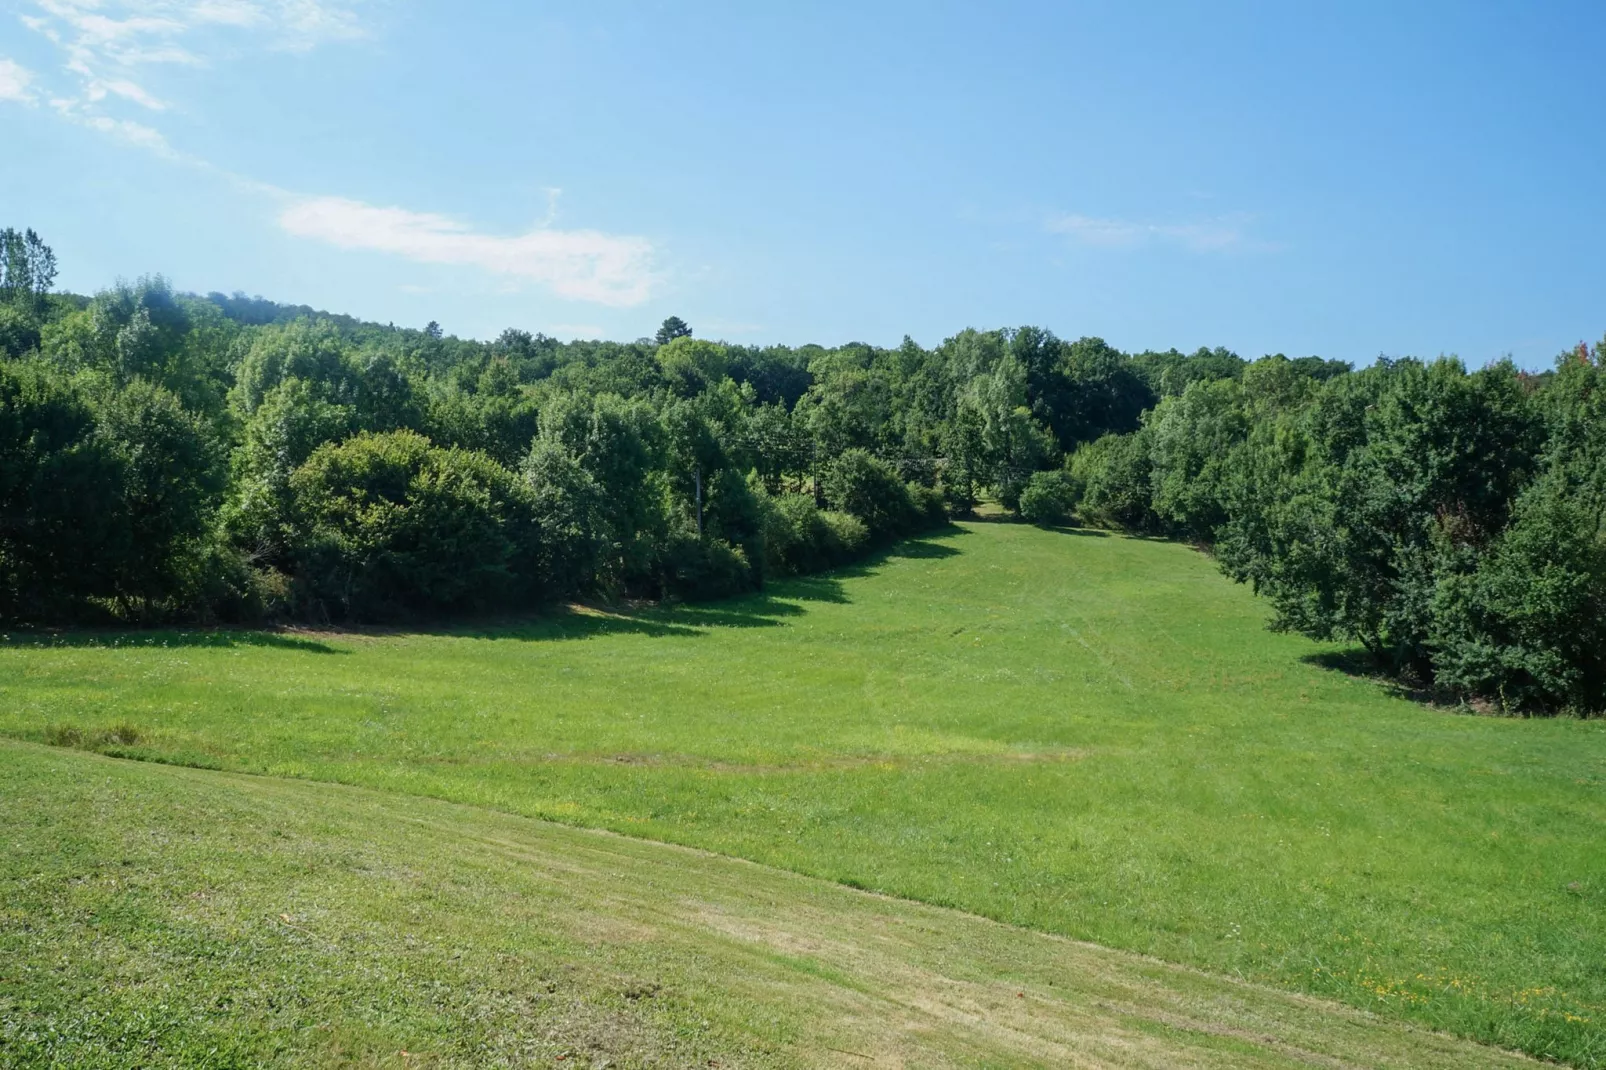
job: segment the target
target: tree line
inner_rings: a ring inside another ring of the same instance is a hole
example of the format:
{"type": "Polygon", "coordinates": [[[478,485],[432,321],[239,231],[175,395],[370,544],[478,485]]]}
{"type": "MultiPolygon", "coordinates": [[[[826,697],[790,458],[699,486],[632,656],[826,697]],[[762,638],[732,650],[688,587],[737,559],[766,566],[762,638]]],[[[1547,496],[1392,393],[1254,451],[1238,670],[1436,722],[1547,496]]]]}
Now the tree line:
{"type": "Polygon", "coordinates": [[[1602,346],[1564,354],[1554,372],[1529,376],[1506,362],[1468,373],[1457,361],[1382,361],[1364,370],[1316,357],[1245,360],[1223,348],[1126,354],[1093,337],[1066,341],[1043,329],[965,330],[935,346],[739,346],[702,340],[678,317],[637,342],[567,341],[512,329],[485,343],[235,295],[178,293],[160,276],[116,285],[91,297],[52,292],[56,258],[35,233],[0,230],[0,616],[10,622],[266,620],[361,621],[513,609],[574,597],[713,598],[759,588],[768,578],[831,568],[993,499],[1012,514],[1045,525],[1082,522],[1195,541],[1271,601],[1277,627],[1363,644],[1383,667],[1404,677],[1517,709],[1601,708],[1606,578],[1606,425],[1601,418],[1602,346]]]}

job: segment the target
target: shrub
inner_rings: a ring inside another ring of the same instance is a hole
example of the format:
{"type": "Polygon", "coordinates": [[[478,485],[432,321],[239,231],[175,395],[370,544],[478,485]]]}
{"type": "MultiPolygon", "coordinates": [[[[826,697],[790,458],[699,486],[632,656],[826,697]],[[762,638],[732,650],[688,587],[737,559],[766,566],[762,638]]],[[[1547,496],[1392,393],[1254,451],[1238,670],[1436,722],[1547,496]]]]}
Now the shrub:
{"type": "Polygon", "coordinates": [[[1519,502],[1513,521],[1472,574],[1454,575],[1442,581],[1434,597],[1433,665],[1436,683],[1453,691],[1496,698],[1505,709],[1542,711],[1569,708],[1583,712],[1606,709],[1606,545],[1593,512],[1579,507],[1557,482],[1541,482],[1519,502]]]}
{"type": "Polygon", "coordinates": [[[860,448],[845,450],[829,468],[823,481],[824,496],[833,507],[856,517],[864,523],[873,538],[879,540],[893,538],[913,530],[919,517],[908,488],[889,465],[860,448]]]}
{"type": "Polygon", "coordinates": [[[1027,521],[1044,527],[1061,525],[1069,520],[1080,499],[1079,487],[1069,473],[1063,470],[1034,472],[1020,498],[1020,515],[1027,521]]]}
{"type": "Polygon", "coordinates": [[[799,574],[827,567],[821,555],[821,546],[828,529],[811,497],[799,493],[762,498],[762,506],[766,570],[773,575],[799,574]]]}
{"type": "Polygon", "coordinates": [[[519,567],[534,548],[536,522],[528,486],[486,456],[469,451],[437,449],[414,431],[363,433],[343,443],[321,446],[290,479],[300,522],[296,557],[299,576],[318,603],[345,616],[382,617],[404,612],[480,609],[517,602],[528,591],[529,567],[519,567]]]}
{"type": "Polygon", "coordinates": [[[693,531],[675,531],[670,534],[662,549],[661,574],[665,593],[672,597],[695,601],[718,599],[741,593],[750,589],[753,573],[751,564],[742,549],[716,538],[700,537],[693,531]]]}
{"type": "Polygon", "coordinates": [[[850,514],[832,511],[822,511],[820,517],[830,531],[823,544],[832,563],[846,562],[862,554],[870,545],[872,538],[869,528],[862,520],[850,514]]]}
{"type": "Polygon", "coordinates": [[[1080,506],[1080,514],[1091,522],[1137,532],[1158,533],[1165,527],[1152,508],[1150,442],[1149,428],[1125,435],[1107,435],[1078,449],[1071,459],[1070,472],[1085,489],[1080,506]]]}
{"type": "Polygon", "coordinates": [[[768,570],[775,575],[796,575],[819,571],[850,561],[869,547],[869,531],[864,522],[849,514],[819,509],[810,495],[789,494],[767,500],[764,543],[768,570]]]}
{"type": "Polygon", "coordinates": [[[948,521],[948,512],[947,503],[943,492],[934,486],[928,486],[918,482],[912,481],[905,484],[916,521],[916,527],[927,528],[936,526],[948,521]]]}

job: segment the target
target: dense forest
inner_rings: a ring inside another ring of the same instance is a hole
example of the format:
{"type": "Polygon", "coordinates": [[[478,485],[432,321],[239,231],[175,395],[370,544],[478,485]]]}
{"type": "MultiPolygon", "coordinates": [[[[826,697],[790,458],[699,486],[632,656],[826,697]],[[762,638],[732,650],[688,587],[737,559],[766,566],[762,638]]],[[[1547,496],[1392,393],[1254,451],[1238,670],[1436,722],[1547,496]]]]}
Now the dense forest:
{"type": "Polygon", "coordinates": [[[570,343],[510,328],[493,342],[471,341],[242,296],[178,294],[159,276],[121,284],[91,297],[54,292],[55,256],[33,231],[0,230],[0,620],[18,624],[387,620],[517,609],[569,598],[711,598],[759,588],[767,578],[825,569],[971,510],[985,497],[1021,519],[1048,525],[1084,523],[1194,541],[1271,602],[1275,627],[1362,644],[1382,668],[1418,685],[1520,711],[1601,711],[1606,695],[1606,343],[1562,354],[1555,370],[1532,376],[1504,361],[1470,372],[1456,359],[1380,361],[1364,369],[1317,357],[1243,359],[1223,348],[1126,354],[1093,337],[1068,342],[1043,329],[965,330],[936,346],[751,347],[704,341],[674,317],[651,340],[570,343]]]}

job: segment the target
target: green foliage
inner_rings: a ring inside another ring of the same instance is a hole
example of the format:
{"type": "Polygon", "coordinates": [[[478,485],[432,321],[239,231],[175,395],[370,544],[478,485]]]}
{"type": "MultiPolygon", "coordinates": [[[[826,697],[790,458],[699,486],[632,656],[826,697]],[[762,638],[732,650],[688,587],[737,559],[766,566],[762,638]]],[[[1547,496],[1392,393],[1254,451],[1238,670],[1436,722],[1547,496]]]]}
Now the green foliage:
{"type": "Polygon", "coordinates": [[[1062,525],[1070,520],[1082,496],[1082,488],[1076,479],[1065,469],[1034,473],[1020,497],[1020,517],[1031,523],[1046,527],[1062,525]]]}
{"type": "Polygon", "coordinates": [[[100,565],[110,588],[105,592],[145,616],[171,594],[184,588],[179,578],[187,557],[202,550],[226,484],[225,458],[208,424],[184,408],[175,394],[138,379],[101,402],[95,437],[118,469],[117,506],[107,542],[99,548],[100,565]]]}
{"type": "Polygon", "coordinates": [[[862,520],[849,514],[819,509],[811,495],[789,494],[773,499],[764,499],[763,529],[767,571],[774,576],[801,575],[819,571],[850,561],[863,553],[870,541],[869,530],[862,520]]]}
{"type": "Polygon", "coordinates": [[[1099,338],[1084,338],[1064,345],[1060,363],[1061,394],[1048,419],[1064,449],[1108,435],[1137,431],[1144,413],[1156,403],[1155,393],[1130,360],[1099,338]]]}
{"type": "Polygon", "coordinates": [[[327,402],[306,379],[289,378],[270,389],[244,424],[240,444],[233,454],[234,492],[224,510],[225,526],[235,541],[264,566],[288,567],[287,553],[294,522],[294,503],[290,488],[290,474],[307,461],[321,444],[342,441],[358,430],[354,407],[327,402]]]}
{"type": "Polygon", "coordinates": [[[42,336],[36,316],[29,309],[12,304],[0,304],[0,358],[21,358],[38,349],[41,344],[42,336]]]}
{"type": "Polygon", "coordinates": [[[681,338],[689,338],[693,333],[691,328],[679,316],[671,316],[665,319],[656,333],[655,341],[659,346],[663,346],[681,338]]]}
{"type": "Polygon", "coordinates": [[[143,620],[184,611],[185,595],[206,584],[195,581],[195,560],[209,556],[212,521],[225,486],[223,456],[209,426],[164,389],[142,380],[92,396],[41,363],[0,365],[0,548],[0,615],[36,619],[83,613],[89,599],[102,599],[143,620]]]}
{"type": "Polygon", "coordinates": [[[909,488],[889,465],[861,449],[849,449],[831,464],[823,480],[824,496],[832,508],[854,516],[864,523],[872,539],[883,540],[894,538],[914,530],[924,519],[920,509],[911,498],[909,488]]]}
{"type": "Polygon", "coordinates": [[[1162,533],[1165,528],[1164,520],[1153,511],[1152,466],[1151,452],[1154,430],[1146,427],[1127,435],[1110,434],[1081,447],[1071,458],[1069,469],[1075,481],[1085,488],[1079,513],[1090,522],[1140,533],[1162,533]]]}
{"type": "Polygon", "coordinates": [[[0,363],[0,615],[10,619],[46,619],[70,614],[82,599],[108,590],[100,548],[110,540],[121,491],[120,467],[105,441],[95,434],[95,412],[82,391],[39,362],[0,363]]]}
{"type": "Polygon", "coordinates": [[[57,273],[57,264],[54,252],[31,228],[20,232],[8,226],[0,231],[0,303],[11,306],[20,306],[36,314],[41,313],[57,273]]]}
{"type": "Polygon", "coordinates": [[[750,590],[752,586],[753,566],[745,551],[721,539],[699,535],[693,530],[677,528],[670,532],[662,544],[660,566],[664,593],[674,598],[696,601],[724,598],[750,590]]]}
{"type": "Polygon", "coordinates": [[[692,397],[715,386],[727,377],[727,357],[725,347],[715,343],[691,338],[689,334],[676,337],[659,348],[655,356],[663,376],[674,391],[684,397],[692,397]]]}
{"type": "Polygon", "coordinates": [[[1224,484],[1234,469],[1235,450],[1247,435],[1251,420],[1242,401],[1242,388],[1236,379],[1196,381],[1180,395],[1166,398],[1155,410],[1150,422],[1151,500],[1153,512],[1179,531],[1199,540],[1212,540],[1216,528],[1227,519],[1223,500],[1224,484]]]}
{"type": "Polygon", "coordinates": [[[971,510],[985,495],[1039,523],[1063,523],[1068,507],[1093,524],[1192,540],[1270,600],[1276,627],[1364,644],[1382,668],[1423,686],[1524,711],[1600,706],[1601,669],[1588,653],[1606,475],[1599,347],[1566,353],[1554,375],[1526,376],[1503,364],[1469,374],[1457,362],[1384,361],[1357,374],[1341,361],[1277,355],[1250,362],[1223,348],[1124,354],[1093,336],[1066,342],[1045,329],[963,330],[936,346],[730,347],[696,338],[673,316],[652,343],[564,342],[512,328],[490,343],[377,324],[253,298],[178,294],[159,275],[119,284],[90,298],[48,293],[54,257],[32,232],[0,231],[0,354],[26,371],[12,384],[19,427],[58,411],[88,411],[66,438],[12,439],[3,615],[41,619],[93,609],[123,616],[248,613],[253,604],[356,616],[595,594],[608,598],[758,589],[767,576],[845,560],[843,546],[879,545],[971,510]],[[371,589],[330,587],[369,538],[418,542],[419,561],[436,553],[420,530],[313,535],[292,477],[323,446],[400,430],[421,431],[462,472],[398,514],[430,516],[474,548],[464,566],[502,579],[445,580],[418,568],[429,589],[410,597],[398,587],[411,564],[371,589]],[[471,486],[500,487],[511,479],[516,491],[484,490],[524,518],[490,521],[471,486]],[[494,550],[489,530],[529,530],[494,550]],[[799,495],[830,506],[837,519],[803,509],[799,495]]]}
{"type": "Polygon", "coordinates": [[[269,325],[254,334],[235,368],[232,401],[246,415],[254,413],[272,389],[287,379],[299,379],[307,383],[320,399],[333,404],[355,405],[358,393],[355,374],[347,359],[350,346],[333,323],[322,320],[301,319],[282,325],[269,325]]]}
{"type": "Polygon", "coordinates": [[[1440,361],[1430,365],[1404,361],[1333,381],[1279,440],[1267,443],[1253,469],[1221,554],[1230,573],[1254,583],[1273,602],[1280,625],[1314,636],[1360,640],[1386,668],[1432,682],[1436,650],[1434,611],[1437,588],[1477,569],[1479,557],[1498,539],[1517,495],[1532,474],[1542,428],[1514,369],[1502,364],[1470,375],[1456,362],[1440,361]]]}
{"type": "Polygon", "coordinates": [[[536,441],[523,465],[523,475],[530,488],[530,507],[539,542],[535,549],[535,576],[542,592],[549,597],[573,596],[590,588],[598,572],[600,559],[607,543],[606,492],[578,458],[555,439],[543,439],[536,441]]]}
{"type": "Polygon", "coordinates": [[[534,547],[536,524],[529,486],[486,456],[469,451],[433,448],[427,439],[410,431],[362,433],[343,443],[322,445],[289,479],[299,523],[293,554],[297,575],[306,586],[306,597],[338,617],[392,617],[405,613],[469,611],[517,603],[520,594],[520,558],[534,547]]]}
{"type": "Polygon", "coordinates": [[[1547,480],[1534,487],[1517,502],[1513,520],[1481,557],[1474,572],[1449,574],[1435,588],[1431,607],[1433,667],[1437,684],[1463,693],[1493,697],[1503,706],[1516,709],[1564,708],[1584,713],[1606,709],[1606,544],[1599,517],[1566,493],[1559,480],[1547,480]]]}

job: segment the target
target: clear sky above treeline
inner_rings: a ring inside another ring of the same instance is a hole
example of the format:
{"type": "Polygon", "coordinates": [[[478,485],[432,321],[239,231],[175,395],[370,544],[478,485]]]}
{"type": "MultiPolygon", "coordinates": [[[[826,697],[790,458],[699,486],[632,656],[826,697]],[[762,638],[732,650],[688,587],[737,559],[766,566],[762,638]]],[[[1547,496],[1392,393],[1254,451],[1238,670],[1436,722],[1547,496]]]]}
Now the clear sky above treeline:
{"type": "Polygon", "coordinates": [[[763,4],[325,0],[16,0],[0,19],[0,224],[36,227],[59,253],[62,286],[90,292],[119,277],[162,271],[181,289],[234,291],[481,338],[511,326],[563,336],[639,337],[677,313],[704,335],[739,342],[935,342],[961,328],[1038,324],[1067,336],[1096,334],[1125,349],[1211,346],[1352,360],[1455,352],[1475,365],[1508,353],[1529,368],[1606,331],[1606,94],[1596,45],[1606,38],[1606,5],[1583,3],[856,3],[763,4]]]}

